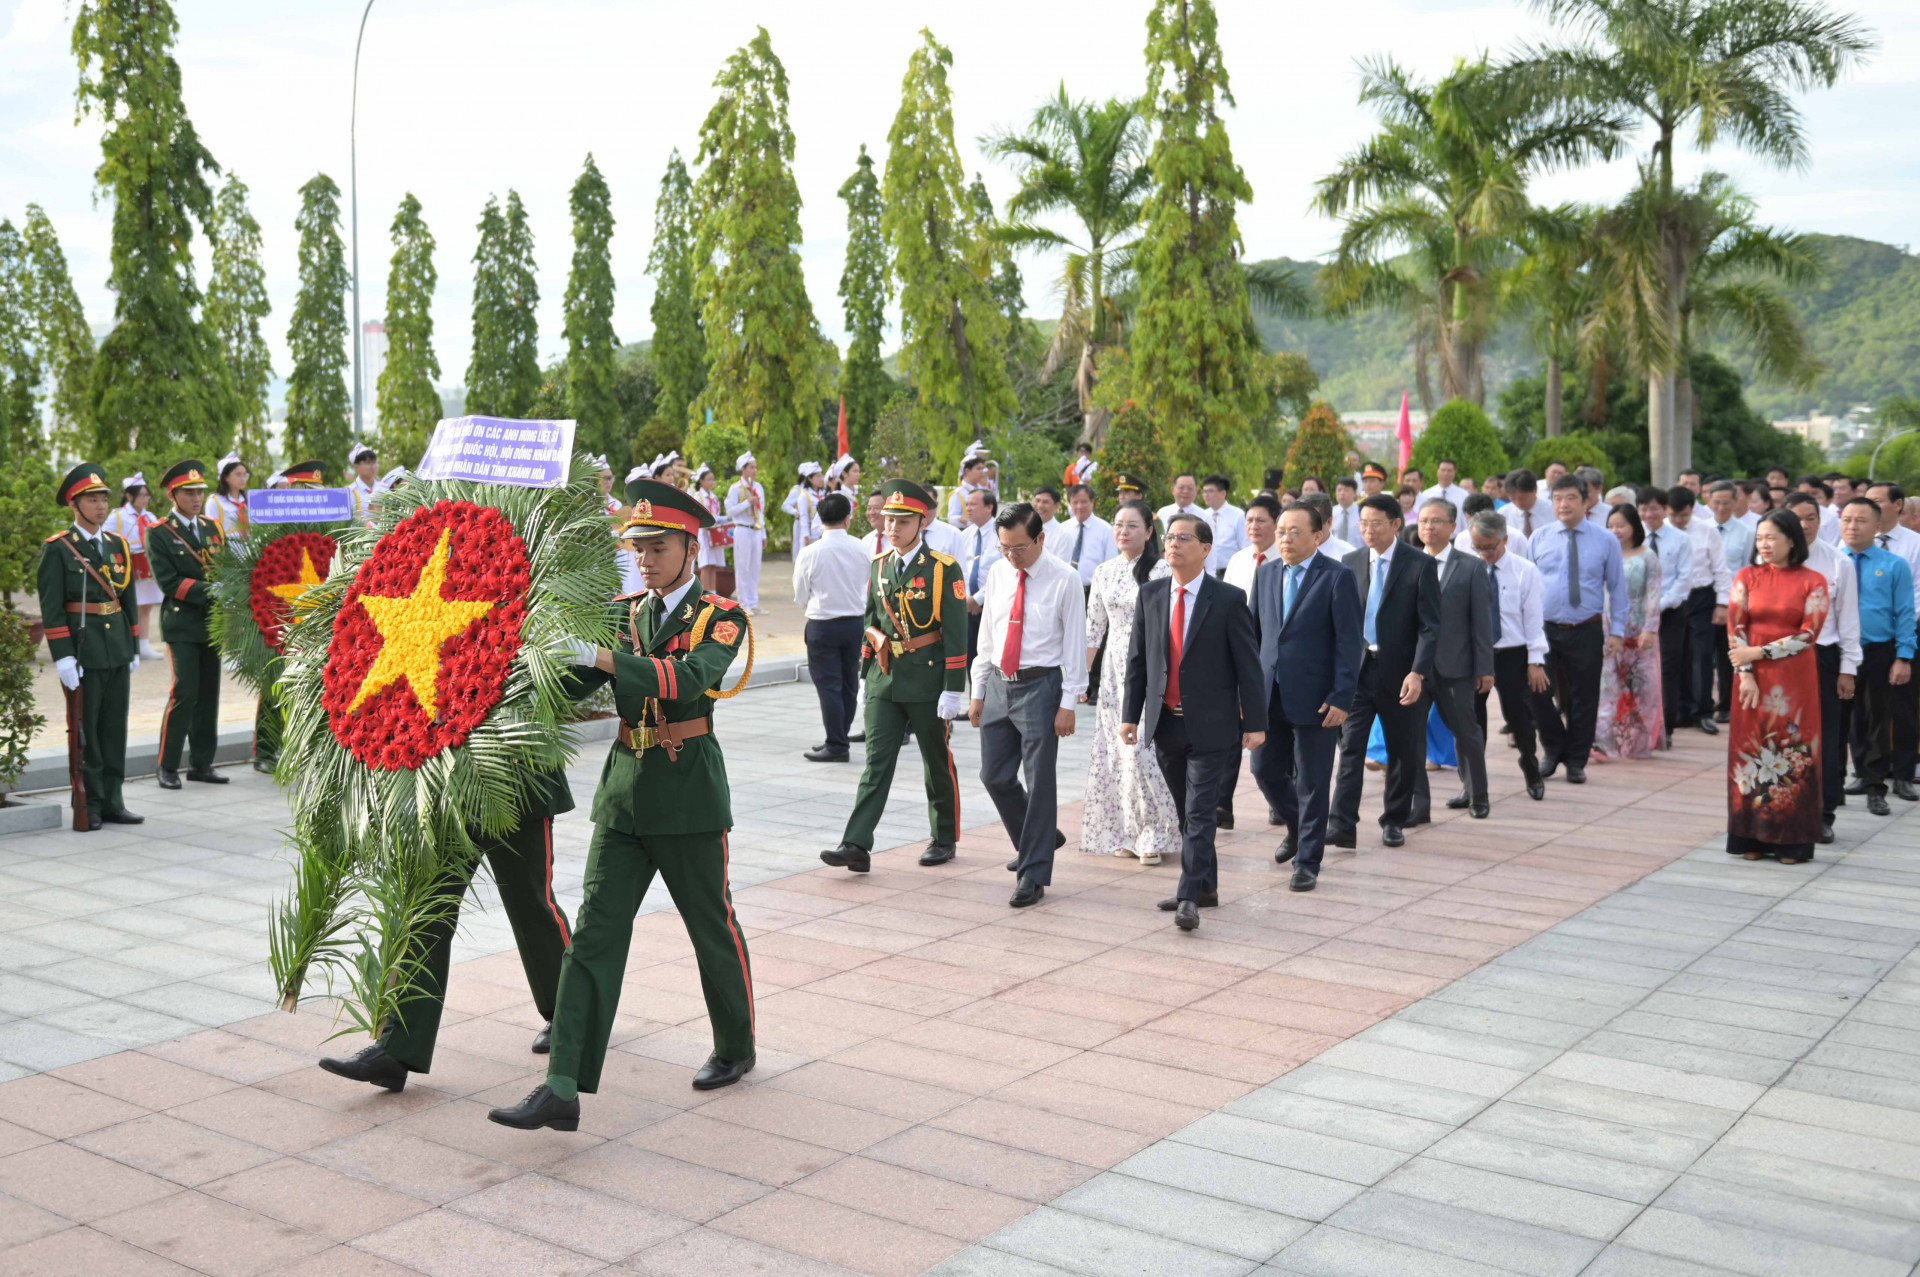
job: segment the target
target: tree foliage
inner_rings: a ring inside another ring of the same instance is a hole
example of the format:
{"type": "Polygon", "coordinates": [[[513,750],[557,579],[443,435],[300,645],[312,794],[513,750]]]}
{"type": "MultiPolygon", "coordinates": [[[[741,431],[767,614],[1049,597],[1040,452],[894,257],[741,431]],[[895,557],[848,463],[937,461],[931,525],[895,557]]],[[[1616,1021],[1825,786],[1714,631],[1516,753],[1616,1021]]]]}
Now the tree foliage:
{"type": "Polygon", "coordinates": [[[954,140],[948,72],[952,54],[923,29],[921,46],[909,57],[900,106],[888,135],[889,151],[882,183],[884,206],[882,225],[892,257],[901,309],[902,341],[898,364],[916,394],[914,410],[924,430],[937,474],[954,471],[968,442],[1011,417],[1019,410],[1004,360],[1008,322],[991,285],[990,267],[976,247],[981,232],[954,140]]]}
{"type": "Polygon", "coordinates": [[[287,340],[294,363],[287,389],[285,446],[289,460],[313,455],[341,465],[351,441],[351,399],[347,382],[349,327],[344,299],[351,285],[339,229],[339,188],[327,174],[317,174],[301,188],[301,207],[296,224],[299,234],[299,287],[287,340]]]}
{"type": "Polygon", "coordinates": [[[90,391],[96,352],[92,332],[70,278],[68,266],[53,225],[39,205],[28,204],[23,238],[28,272],[23,288],[51,412],[51,443],[54,455],[76,455],[93,440],[90,391]]]}
{"type": "Polygon", "coordinates": [[[827,393],[830,352],[816,325],[799,256],[801,199],[792,172],[794,138],[788,119],[788,79],[763,27],[751,42],[728,58],[714,83],[722,92],[701,126],[698,160],[703,167],[695,188],[697,287],[702,296],[708,379],[689,416],[695,420],[711,415],[743,425],[766,475],[785,475],[814,447],[821,404],[827,393]]]}
{"type": "Polygon", "coordinates": [[[1238,203],[1252,199],[1252,189],[1235,161],[1220,107],[1234,103],[1217,36],[1217,20],[1211,0],[1156,0],[1148,19],[1146,104],[1156,134],[1148,163],[1153,181],[1143,209],[1144,227],[1134,258],[1140,297],[1133,336],[1135,397],[1161,431],[1168,451],[1203,471],[1216,467],[1231,444],[1267,406],[1266,385],[1257,364],[1259,349],[1251,315],[1236,214],[1238,203]]]}
{"type": "Polygon", "coordinates": [[[570,193],[574,250],[566,291],[564,333],[567,339],[567,414],[576,421],[578,447],[612,458],[623,439],[615,386],[618,343],[612,324],[616,287],[611,267],[610,244],[615,224],[606,183],[590,154],[570,193]]]}
{"type": "Polygon", "coordinates": [[[863,457],[876,420],[893,392],[892,378],[883,370],[880,350],[891,293],[887,248],[882,229],[882,202],[872,160],[862,144],[855,170],[837,191],[847,207],[848,244],[839,289],[850,344],[841,365],[837,389],[846,406],[849,440],[855,455],[863,457]]]}
{"type": "Polygon", "coordinates": [[[29,299],[32,275],[24,241],[10,220],[0,219],[0,459],[9,460],[36,449],[40,434],[39,405],[40,362],[36,353],[33,317],[29,299]]]}
{"type": "Polygon", "coordinates": [[[229,172],[216,198],[209,235],[213,245],[212,269],[204,309],[205,322],[220,343],[233,390],[237,432],[233,447],[243,456],[263,461],[269,456],[265,427],[269,413],[267,395],[272,374],[271,353],[260,328],[270,309],[261,257],[261,231],[248,206],[248,189],[235,173],[229,172]]]}
{"type": "Polygon", "coordinates": [[[437,244],[423,219],[421,202],[410,192],[403,199],[390,229],[394,250],[389,269],[385,329],[388,346],[386,363],[378,380],[377,399],[382,454],[405,465],[416,465],[443,411],[435,383],[442,373],[433,346],[432,299],[438,277],[432,258],[437,244]]]}
{"type": "Polygon", "coordinates": [[[200,321],[192,251],[195,223],[204,230],[213,212],[209,175],[219,170],[185,112],[179,65],[172,54],[178,23],[169,0],[82,0],[76,14],[71,43],[79,65],[78,113],[96,115],[103,122],[102,161],[95,172],[96,185],[114,207],[110,285],[116,295],[114,327],[99,349],[90,393],[95,447],[102,454],[118,453],[133,445],[224,447],[230,432],[230,392],[217,342],[200,321]]]}
{"type": "MultiPolygon", "coordinates": [[[[695,293],[697,269],[694,253],[697,240],[692,182],[677,149],[671,153],[655,205],[654,238],[646,268],[656,284],[650,312],[653,329],[650,360],[659,389],[652,420],[685,434],[692,404],[707,383],[706,338],[701,326],[699,301],[695,293]]],[[[633,451],[635,462],[643,460],[636,433],[633,451]]]]}
{"type": "MultiPolygon", "coordinates": [[[[1094,489],[1101,510],[1109,517],[1117,504],[1115,484],[1121,474],[1133,475],[1145,484],[1150,505],[1170,493],[1172,467],[1160,433],[1135,399],[1121,399],[1114,405],[1106,438],[1096,457],[1100,467],[1095,474],[1094,489]]],[[[1116,352],[1110,352],[1106,362],[1110,367],[1116,352]]]]}
{"type": "Polygon", "coordinates": [[[1477,479],[1487,474],[1506,473],[1510,464],[1497,432],[1484,409],[1469,399],[1457,398],[1448,401],[1433,416],[1416,440],[1411,461],[1425,476],[1437,476],[1438,461],[1445,458],[1455,461],[1458,475],[1477,479]]]}
{"type": "Polygon", "coordinates": [[[537,348],[537,317],[538,293],[531,232],[524,207],[516,191],[509,189],[504,215],[496,198],[490,196],[479,224],[479,239],[473,259],[475,269],[472,314],[472,347],[466,380],[468,413],[518,418],[527,416],[540,391],[541,377],[537,348]]]}
{"type": "Polygon", "coordinates": [[[1335,479],[1347,469],[1345,458],[1356,446],[1334,410],[1323,402],[1315,402],[1301,418],[1286,456],[1284,486],[1298,489],[1307,476],[1317,476],[1331,492],[1335,479]]]}

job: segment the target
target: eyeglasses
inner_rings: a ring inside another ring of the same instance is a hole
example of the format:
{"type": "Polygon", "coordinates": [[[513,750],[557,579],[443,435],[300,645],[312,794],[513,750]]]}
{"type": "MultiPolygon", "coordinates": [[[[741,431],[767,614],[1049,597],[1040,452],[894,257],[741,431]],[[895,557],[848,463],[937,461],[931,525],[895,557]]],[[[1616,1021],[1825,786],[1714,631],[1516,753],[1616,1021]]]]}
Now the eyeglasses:
{"type": "Polygon", "coordinates": [[[1166,543],[1170,545],[1187,545],[1199,543],[1199,538],[1192,534],[1168,534],[1165,539],[1166,543]]]}
{"type": "Polygon", "coordinates": [[[1295,527],[1282,527],[1275,534],[1277,539],[1309,538],[1313,535],[1311,531],[1295,527]]]}

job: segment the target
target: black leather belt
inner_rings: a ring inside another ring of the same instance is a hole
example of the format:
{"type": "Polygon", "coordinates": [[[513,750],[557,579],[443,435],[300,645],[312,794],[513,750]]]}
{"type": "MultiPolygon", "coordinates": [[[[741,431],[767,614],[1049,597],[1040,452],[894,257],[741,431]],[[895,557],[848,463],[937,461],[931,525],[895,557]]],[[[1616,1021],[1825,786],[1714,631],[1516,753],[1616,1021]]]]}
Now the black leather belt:
{"type": "Polygon", "coordinates": [[[1054,666],[1046,667],[1023,667],[1011,673],[1001,672],[1001,677],[1009,682],[1023,682],[1060,672],[1060,667],[1054,666]]]}
{"type": "Polygon", "coordinates": [[[1573,623],[1545,622],[1547,628],[1566,630],[1576,629],[1599,623],[1601,618],[1599,613],[1585,620],[1573,623]]]}

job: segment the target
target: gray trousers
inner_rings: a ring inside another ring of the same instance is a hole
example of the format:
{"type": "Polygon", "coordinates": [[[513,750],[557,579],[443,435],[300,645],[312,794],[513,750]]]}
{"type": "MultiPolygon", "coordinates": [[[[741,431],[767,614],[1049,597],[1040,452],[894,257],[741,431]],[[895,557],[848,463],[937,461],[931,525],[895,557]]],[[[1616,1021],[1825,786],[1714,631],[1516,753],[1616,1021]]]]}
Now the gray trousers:
{"type": "Polygon", "coordinates": [[[1488,800],[1488,780],[1485,759],[1485,741],[1475,713],[1477,692],[1475,678],[1471,675],[1458,678],[1433,678],[1433,699],[1443,721],[1455,738],[1458,773],[1463,789],[1473,801],[1483,802],[1488,800]]]}
{"type": "Polygon", "coordinates": [[[1018,853],[1017,875],[1021,881],[1050,886],[1057,827],[1056,761],[1059,743],[1053,726],[1061,703],[1062,674],[1058,671],[1013,683],[991,668],[986,675],[981,726],[981,778],[1018,853]]]}

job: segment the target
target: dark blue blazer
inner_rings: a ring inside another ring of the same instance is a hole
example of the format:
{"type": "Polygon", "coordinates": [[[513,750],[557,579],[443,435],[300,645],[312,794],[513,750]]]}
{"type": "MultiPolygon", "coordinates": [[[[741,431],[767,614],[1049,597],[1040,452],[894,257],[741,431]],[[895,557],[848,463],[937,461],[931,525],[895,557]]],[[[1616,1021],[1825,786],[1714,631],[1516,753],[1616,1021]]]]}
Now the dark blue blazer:
{"type": "Polygon", "coordinates": [[[1283,622],[1284,562],[1276,557],[1261,565],[1255,577],[1253,607],[1263,678],[1268,687],[1278,686],[1282,710],[1290,725],[1318,724],[1321,705],[1350,711],[1354,701],[1365,644],[1363,638],[1363,606],[1350,571],[1317,551],[1308,561],[1291,610],[1283,622]]]}

